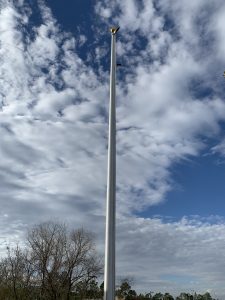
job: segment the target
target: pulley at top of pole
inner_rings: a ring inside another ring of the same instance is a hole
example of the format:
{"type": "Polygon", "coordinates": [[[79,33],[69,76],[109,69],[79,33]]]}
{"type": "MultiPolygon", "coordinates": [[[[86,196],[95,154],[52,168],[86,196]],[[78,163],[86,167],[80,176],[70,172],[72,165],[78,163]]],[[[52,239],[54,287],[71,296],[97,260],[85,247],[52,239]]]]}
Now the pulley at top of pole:
{"type": "Polygon", "coordinates": [[[114,27],[110,28],[110,32],[114,35],[119,31],[120,27],[118,26],[116,27],[114,27]]]}

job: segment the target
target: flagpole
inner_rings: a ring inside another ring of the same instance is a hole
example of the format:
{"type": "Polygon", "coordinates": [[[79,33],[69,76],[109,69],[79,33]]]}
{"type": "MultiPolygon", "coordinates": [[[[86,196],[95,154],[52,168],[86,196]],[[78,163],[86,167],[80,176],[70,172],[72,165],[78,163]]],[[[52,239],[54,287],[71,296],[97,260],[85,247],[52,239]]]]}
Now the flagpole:
{"type": "Polygon", "coordinates": [[[120,27],[114,27],[110,29],[111,33],[111,57],[110,80],[110,92],[109,115],[109,123],[108,146],[108,163],[107,186],[106,215],[105,247],[105,259],[104,282],[104,300],[115,300],[115,228],[116,206],[116,107],[115,103],[116,89],[116,34],[120,27]]]}

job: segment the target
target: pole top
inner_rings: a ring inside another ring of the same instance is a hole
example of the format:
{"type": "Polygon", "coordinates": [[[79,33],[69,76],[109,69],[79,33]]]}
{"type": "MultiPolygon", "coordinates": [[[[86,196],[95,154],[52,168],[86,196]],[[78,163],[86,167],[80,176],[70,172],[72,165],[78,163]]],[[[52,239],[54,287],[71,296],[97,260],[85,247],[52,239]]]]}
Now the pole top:
{"type": "Polygon", "coordinates": [[[114,27],[110,28],[110,32],[114,35],[117,33],[120,28],[119,25],[118,27],[114,27]]]}

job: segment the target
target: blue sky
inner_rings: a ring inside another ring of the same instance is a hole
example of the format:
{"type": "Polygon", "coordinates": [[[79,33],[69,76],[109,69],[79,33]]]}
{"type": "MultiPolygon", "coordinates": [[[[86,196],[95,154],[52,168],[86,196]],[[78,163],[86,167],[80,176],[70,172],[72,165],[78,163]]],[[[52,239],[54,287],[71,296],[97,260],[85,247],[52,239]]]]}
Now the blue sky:
{"type": "Polygon", "coordinates": [[[225,216],[225,211],[224,200],[225,196],[224,179],[225,174],[224,163],[218,155],[210,155],[208,156],[203,156],[191,159],[173,168],[172,172],[175,185],[174,189],[166,195],[165,199],[166,200],[159,205],[153,206],[140,214],[143,216],[152,216],[157,215],[174,217],[176,220],[185,215],[200,215],[206,217],[212,215],[218,215],[225,216]]]}
{"type": "Polygon", "coordinates": [[[117,57],[124,67],[118,68],[117,77],[117,277],[134,277],[134,288],[142,292],[155,291],[169,292],[175,295],[183,291],[210,292],[224,298],[224,291],[225,197],[224,179],[225,171],[225,103],[224,99],[225,85],[223,74],[225,67],[225,31],[224,27],[225,7],[223,0],[170,1],[162,0],[87,1],[0,0],[0,137],[0,185],[1,203],[0,226],[0,251],[3,256],[7,245],[17,241],[22,243],[26,229],[37,223],[48,220],[67,221],[69,226],[90,228],[95,232],[99,251],[104,255],[104,238],[108,119],[109,81],[110,25],[120,25],[117,43],[117,57]]]}

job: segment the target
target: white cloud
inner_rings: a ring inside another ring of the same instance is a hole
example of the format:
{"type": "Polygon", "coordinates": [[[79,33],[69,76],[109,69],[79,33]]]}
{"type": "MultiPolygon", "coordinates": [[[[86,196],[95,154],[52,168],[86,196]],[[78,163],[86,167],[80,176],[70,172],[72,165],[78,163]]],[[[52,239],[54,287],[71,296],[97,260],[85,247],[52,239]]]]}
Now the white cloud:
{"type": "Polygon", "coordinates": [[[189,292],[193,290],[201,293],[206,291],[206,287],[210,289],[214,292],[219,291],[224,295],[224,290],[221,288],[224,275],[224,254],[223,247],[225,236],[225,230],[224,223],[211,224],[198,218],[192,220],[185,218],[177,222],[171,223],[166,223],[158,219],[146,219],[136,218],[136,220],[124,218],[119,220],[118,231],[118,273],[122,276],[130,276],[137,280],[136,286],[147,292],[148,290],[170,292],[174,294],[181,290],[189,292]],[[180,281],[177,282],[173,279],[177,277],[180,281]]]}
{"type": "MultiPolygon", "coordinates": [[[[119,177],[118,181],[124,204],[124,211],[128,206],[141,209],[147,205],[160,202],[171,187],[170,174],[168,170],[174,162],[178,162],[190,155],[196,155],[206,146],[200,136],[212,136],[220,132],[218,120],[224,120],[224,102],[220,97],[221,88],[213,84],[213,67],[220,62],[215,62],[214,51],[208,53],[208,58],[205,57],[204,52],[211,48],[204,44],[213,32],[210,28],[218,11],[219,5],[212,6],[212,2],[198,1],[194,4],[181,2],[172,4],[165,1],[161,1],[155,5],[150,1],[116,1],[112,4],[107,0],[102,5],[95,8],[100,11],[105,7],[112,10],[111,15],[117,16],[106,22],[120,23],[121,27],[118,37],[120,59],[125,60],[127,72],[125,76],[125,84],[120,86],[118,98],[118,128],[122,130],[118,134],[118,149],[119,177]],[[213,89],[213,96],[204,92],[208,85],[213,89]],[[199,56],[203,49],[203,57],[199,56]],[[201,36],[197,35],[201,29],[201,36]],[[141,199],[136,200],[139,194],[141,199]],[[214,8],[213,12],[209,8],[214,8]]],[[[214,50],[216,46],[214,42],[212,48],[214,50]]]]}
{"type": "MultiPolygon", "coordinates": [[[[207,287],[223,292],[220,281],[223,275],[223,263],[224,223],[210,224],[205,221],[193,222],[184,219],[175,223],[165,223],[160,220],[140,219],[132,213],[164,201],[167,192],[173,188],[171,169],[174,163],[199,154],[207,145],[201,136],[216,136],[220,131],[219,122],[225,119],[225,105],[221,95],[222,89],[220,80],[214,81],[216,67],[225,62],[221,54],[223,47],[221,26],[224,4],[212,6],[212,1],[178,2],[159,1],[157,7],[150,1],[104,1],[96,5],[96,11],[107,25],[120,23],[121,27],[118,37],[118,53],[126,68],[118,70],[117,124],[118,128],[118,168],[118,193],[117,197],[118,227],[118,275],[135,275],[139,287],[177,292],[181,287],[171,278],[188,274],[190,278],[184,279],[186,286],[200,291],[207,287]],[[214,37],[209,48],[206,42],[208,37],[214,37]],[[204,93],[209,85],[213,93],[204,93]],[[210,25],[217,24],[212,31],[210,25]],[[175,24],[168,24],[170,19],[175,24]],[[214,56],[216,48],[218,55],[214,56]]],[[[20,238],[25,226],[50,218],[65,220],[76,226],[84,225],[98,232],[99,248],[103,249],[106,170],[108,87],[108,73],[85,64],[79,56],[76,47],[88,42],[85,36],[76,37],[61,31],[49,8],[40,0],[39,7],[42,23],[30,28],[32,35],[25,30],[32,10],[21,1],[16,6],[10,1],[0,1],[0,95],[1,99],[0,124],[1,141],[0,184],[2,214],[1,219],[1,240],[9,242],[9,236],[20,238]],[[5,231],[6,221],[9,225],[5,231]]],[[[105,45],[96,49],[97,61],[101,60],[107,52],[105,45]]]]}

